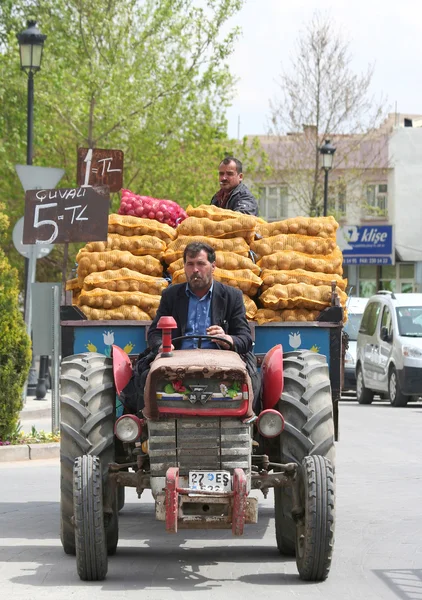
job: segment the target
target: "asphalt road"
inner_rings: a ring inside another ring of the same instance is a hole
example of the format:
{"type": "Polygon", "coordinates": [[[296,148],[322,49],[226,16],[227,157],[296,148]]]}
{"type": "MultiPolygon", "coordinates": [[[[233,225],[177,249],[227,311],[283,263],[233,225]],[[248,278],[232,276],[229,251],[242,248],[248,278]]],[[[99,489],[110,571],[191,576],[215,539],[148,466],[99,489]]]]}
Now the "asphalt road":
{"type": "Polygon", "coordinates": [[[1,464],[0,525],[0,580],[1,598],[50,600],[96,598],[158,600],[194,598],[204,600],[271,600],[276,599],[323,600],[411,600],[422,599],[422,513],[421,506],[422,478],[420,454],[422,417],[422,404],[412,404],[402,409],[395,409],[384,402],[362,407],[355,402],[341,402],[341,439],[337,446],[337,522],[333,564],[328,581],[319,584],[302,582],[298,577],[294,560],[281,558],[276,548],[271,494],[260,502],[260,523],[248,526],[244,538],[234,540],[228,531],[204,532],[184,532],[171,536],[165,533],[163,524],[155,521],[152,497],[146,494],[139,502],[132,490],[127,490],[127,502],[120,516],[120,541],[116,556],[110,558],[107,579],[103,582],[83,584],[77,576],[74,558],[64,555],[59,540],[59,466],[57,460],[1,464]]]}

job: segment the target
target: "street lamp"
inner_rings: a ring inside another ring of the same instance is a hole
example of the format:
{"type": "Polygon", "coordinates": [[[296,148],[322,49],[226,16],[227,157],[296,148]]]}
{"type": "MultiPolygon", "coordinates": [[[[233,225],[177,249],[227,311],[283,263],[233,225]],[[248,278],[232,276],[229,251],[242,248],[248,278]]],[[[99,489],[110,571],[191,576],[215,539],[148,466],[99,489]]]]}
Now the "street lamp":
{"type": "Polygon", "coordinates": [[[28,77],[27,112],[27,165],[32,165],[33,143],[33,114],[34,92],[34,73],[40,70],[41,66],[42,54],[44,42],[47,36],[40,33],[34,20],[27,21],[27,29],[17,35],[20,51],[20,55],[21,69],[27,73],[28,77]]]}
{"type": "MultiPolygon", "coordinates": [[[[35,20],[27,20],[27,28],[17,35],[19,45],[21,69],[26,72],[28,77],[27,98],[27,165],[32,165],[33,157],[33,124],[34,90],[34,73],[40,70],[41,66],[42,54],[44,42],[47,36],[40,33],[35,20]]],[[[25,262],[25,322],[30,330],[31,318],[31,301],[28,297],[27,275],[30,269],[35,277],[36,261],[33,256],[30,261],[26,257],[25,262]]],[[[32,395],[36,392],[38,398],[38,392],[36,384],[36,373],[34,355],[28,377],[27,394],[32,395]]],[[[40,377],[48,366],[48,357],[41,357],[40,370],[40,377]]],[[[45,382],[45,376],[43,380],[39,380],[39,384],[45,382]]],[[[32,335],[29,329],[28,334],[32,335]]],[[[41,396],[45,397],[45,393],[41,396]]],[[[40,392],[42,394],[44,390],[40,392]]]]}
{"type": "Polygon", "coordinates": [[[322,156],[322,167],[325,171],[324,184],[324,197],[323,212],[323,216],[327,216],[328,198],[328,172],[332,169],[334,153],[335,153],[336,149],[332,144],[331,146],[330,140],[326,139],[324,144],[320,148],[319,150],[322,156]]]}

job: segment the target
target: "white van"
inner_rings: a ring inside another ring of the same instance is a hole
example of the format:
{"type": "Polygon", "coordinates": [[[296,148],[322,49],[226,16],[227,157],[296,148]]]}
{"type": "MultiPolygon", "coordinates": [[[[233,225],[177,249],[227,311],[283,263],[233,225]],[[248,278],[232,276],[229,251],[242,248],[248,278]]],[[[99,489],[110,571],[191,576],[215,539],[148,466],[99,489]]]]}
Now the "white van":
{"type": "Polygon", "coordinates": [[[405,406],[411,397],[422,395],[422,294],[396,294],[384,291],[378,293],[370,298],[361,321],[357,343],[356,382],[358,403],[370,405],[376,392],[389,397],[392,406],[405,406]]]}
{"type": "Polygon", "coordinates": [[[357,340],[360,324],[365,308],[368,302],[368,298],[349,297],[346,305],[348,318],[343,330],[348,335],[348,348],[345,354],[344,379],[343,391],[354,391],[356,388],[356,377],[355,372],[356,362],[357,340]]]}

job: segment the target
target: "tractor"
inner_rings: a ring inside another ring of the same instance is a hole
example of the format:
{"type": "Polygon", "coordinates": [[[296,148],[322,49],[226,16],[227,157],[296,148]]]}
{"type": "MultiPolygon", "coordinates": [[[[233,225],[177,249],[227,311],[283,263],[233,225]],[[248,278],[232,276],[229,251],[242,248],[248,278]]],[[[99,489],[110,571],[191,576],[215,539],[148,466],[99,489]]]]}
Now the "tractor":
{"type": "MultiPolygon", "coordinates": [[[[88,322],[75,315],[62,319],[61,402],[61,540],[65,553],[76,556],[77,572],[84,581],[103,580],[107,575],[108,559],[117,550],[119,512],[124,506],[126,486],[135,488],[139,498],[145,489],[150,489],[155,501],[155,517],[171,535],[182,529],[229,528],[234,536],[242,536],[245,527],[258,521],[258,489],[266,496],[273,487],[276,542],[280,555],[295,556],[300,579],[320,582],[328,576],[333,552],[335,517],[335,440],[338,436],[337,402],[340,395],[341,316],[339,307],[330,307],[318,323],[277,323],[254,328],[255,351],[260,367],[262,386],[260,411],[253,410],[253,390],[245,362],[234,350],[215,350],[200,348],[203,336],[199,336],[196,350],[171,350],[172,317],[163,317],[158,325],[163,335],[162,349],[151,364],[144,391],[145,405],[142,411],[131,411],[120,403],[121,393],[132,376],[134,360],[115,343],[107,353],[79,351],[82,335],[84,347],[96,328],[130,328],[130,324],[119,322],[88,322]],[[283,347],[297,343],[298,335],[305,347],[284,352],[283,347]]],[[[144,342],[147,323],[136,322],[144,342]]]]}

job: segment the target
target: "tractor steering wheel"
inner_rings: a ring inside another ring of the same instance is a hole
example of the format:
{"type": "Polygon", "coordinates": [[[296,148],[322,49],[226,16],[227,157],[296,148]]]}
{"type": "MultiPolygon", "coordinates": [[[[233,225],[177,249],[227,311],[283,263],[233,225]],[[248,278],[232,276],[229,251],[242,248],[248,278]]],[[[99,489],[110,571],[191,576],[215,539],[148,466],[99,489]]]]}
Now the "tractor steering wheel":
{"type": "Polygon", "coordinates": [[[173,343],[177,341],[181,341],[189,339],[198,339],[198,349],[200,349],[203,340],[212,341],[222,341],[229,346],[229,350],[236,351],[233,343],[227,340],[223,340],[220,336],[198,335],[186,335],[184,336],[180,336],[173,339],[172,342],[173,343]]]}

